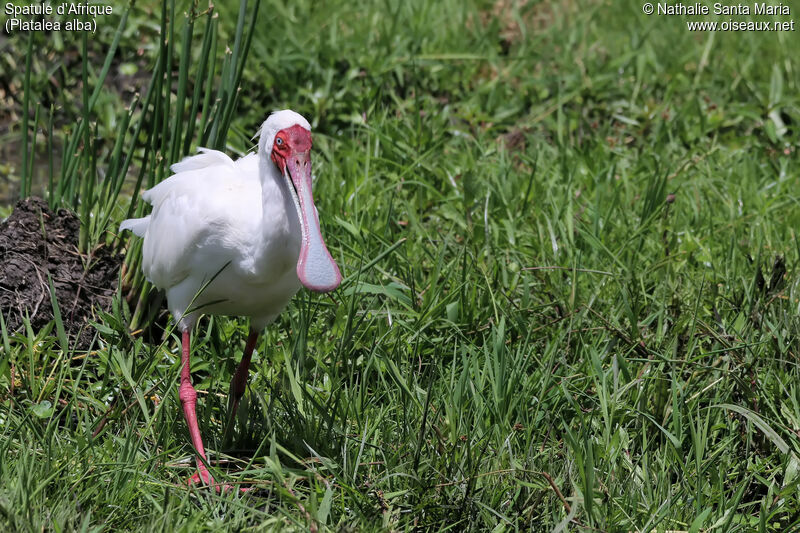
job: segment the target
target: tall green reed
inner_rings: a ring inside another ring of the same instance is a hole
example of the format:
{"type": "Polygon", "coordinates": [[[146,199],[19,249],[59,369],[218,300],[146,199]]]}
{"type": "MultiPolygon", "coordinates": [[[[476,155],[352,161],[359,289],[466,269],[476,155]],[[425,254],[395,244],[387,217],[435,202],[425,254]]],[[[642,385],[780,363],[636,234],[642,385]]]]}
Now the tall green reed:
{"type": "MultiPolygon", "coordinates": [[[[232,46],[220,43],[219,16],[213,4],[204,9],[194,0],[185,12],[171,0],[161,4],[159,44],[151,77],[144,91],[134,95],[126,108],[121,109],[117,117],[116,136],[110,151],[100,149],[107,139],[100,138],[96,106],[120,46],[120,42],[134,6],[132,1],[124,9],[101,68],[96,77],[90,77],[88,34],[81,36],[80,50],[84,60],[80,74],[82,81],[81,108],[74,127],[63,136],[64,155],[58,175],[54,174],[53,125],[54,108],[41,114],[39,104],[33,111],[31,102],[37,100],[30,80],[33,54],[37,53],[31,36],[28,41],[24,83],[20,197],[31,195],[36,132],[40,125],[47,130],[49,179],[46,190],[50,207],[64,206],[77,211],[81,222],[79,249],[87,254],[102,244],[121,246],[124,242],[115,232],[121,214],[119,206],[123,189],[133,197],[125,216],[143,216],[147,206],[136,200],[143,187],[151,187],[168,176],[168,165],[192,151],[192,145],[223,149],[238,99],[238,89],[249,50],[260,2],[241,1],[232,46]]],[[[137,301],[131,326],[135,328],[141,324],[150,287],[140,272],[141,242],[133,242],[124,260],[125,283],[137,301]]]]}

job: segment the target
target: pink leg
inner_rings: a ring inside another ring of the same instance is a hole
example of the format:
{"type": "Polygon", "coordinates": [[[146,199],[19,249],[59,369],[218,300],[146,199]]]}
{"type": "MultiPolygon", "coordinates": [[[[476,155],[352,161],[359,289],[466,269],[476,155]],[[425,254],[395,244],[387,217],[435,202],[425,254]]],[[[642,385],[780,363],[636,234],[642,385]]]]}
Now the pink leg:
{"type": "Polygon", "coordinates": [[[229,395],[231,408],[229,427],[232,427],[238,408],[239,402],[245,391],[248,377],[251,358],[259,333],[256,331],[251,330],[248,337],[241,361],[236,370],[231,382],[229,395]]]}
{"type": "Polygon", "coordinates": [[[179,397],[183,406],[184,415],[188,426],[193,446],[199,455],[197,459],[198,472],[188,480],[190,484],[201,482],[212,485],[214,481],[203,461],[206,457],[196,415],[197,394],[191,382],[190,367],[190,330],[182,331],[182,367],[180,379],[179,397]]]}

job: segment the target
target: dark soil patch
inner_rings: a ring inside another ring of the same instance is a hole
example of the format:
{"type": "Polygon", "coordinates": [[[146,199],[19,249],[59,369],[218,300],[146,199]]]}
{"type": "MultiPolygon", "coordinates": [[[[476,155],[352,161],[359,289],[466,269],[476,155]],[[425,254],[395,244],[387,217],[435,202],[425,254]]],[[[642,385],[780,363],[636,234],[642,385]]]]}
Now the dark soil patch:
{"type": "Polygon", "coordinates": [[[18,202],[11,216],[0,224],[0,308],[9,331],[15,331],[23,325],[23,317],[28,316],[35,332],[54,318],[50,295],[48,276],[52,279],[63,323],[72,345],[80,349],[88,349],[95,332],[88,324],[95,308],[108,309],[117,284],[120,259],[103,246],[97,249],[89,256],[84,256],[78,251],[79,218],[65,208],[53,213],[42,199],[33,197],[18,202]]]}

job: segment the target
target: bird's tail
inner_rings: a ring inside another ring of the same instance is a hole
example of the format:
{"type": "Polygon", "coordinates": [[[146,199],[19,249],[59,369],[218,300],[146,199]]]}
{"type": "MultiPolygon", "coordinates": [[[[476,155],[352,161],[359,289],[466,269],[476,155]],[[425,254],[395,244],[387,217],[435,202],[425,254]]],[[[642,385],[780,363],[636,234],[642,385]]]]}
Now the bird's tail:
{"type": "Polygon", "coordinates": [[[123,231],[127,229],[132,231],[136,235],[140,237],[144,237],[150,222],[150,215],[145,217],[141,218],[128,219],[123,221],[120,226],[120,231],[123,231]]]}

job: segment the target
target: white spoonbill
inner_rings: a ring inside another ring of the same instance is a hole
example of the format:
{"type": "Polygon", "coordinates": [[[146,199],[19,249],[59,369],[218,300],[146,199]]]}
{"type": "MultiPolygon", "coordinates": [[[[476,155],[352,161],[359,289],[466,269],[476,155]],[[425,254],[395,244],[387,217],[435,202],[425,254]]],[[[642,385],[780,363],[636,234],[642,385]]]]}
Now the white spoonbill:
{"type": "Polygon", "coordinates": [[[310,125],[302,116],[289,109],[270,114],[261,129],[257,152],[234,161],[222,152],[206,149],[171,166],[174,175],[143,193],[142,198],[153,206],[152,213],[144,218],[124,220],[119,229],[129,229],[143,239],[142,269],[147,278],[157,287],[165,290],[169,308],[182,334],[182,365],[179,394],[192,442],[199,456],[197,462],[198,471],[188,482],[215,485],[204,463],[205,452],[196,416],[196,392],[192,385],[190,373],[190,332],[200,314],[250,316],[250,331],[241,361],[231,382],[232,410],[234,415],[246,387],[251,355],[260,330],[275,319],[302,285],[314,292],[327,292],[336,289],[341,281],[341,273],[324,244],[312,195],[310,125]]]}

